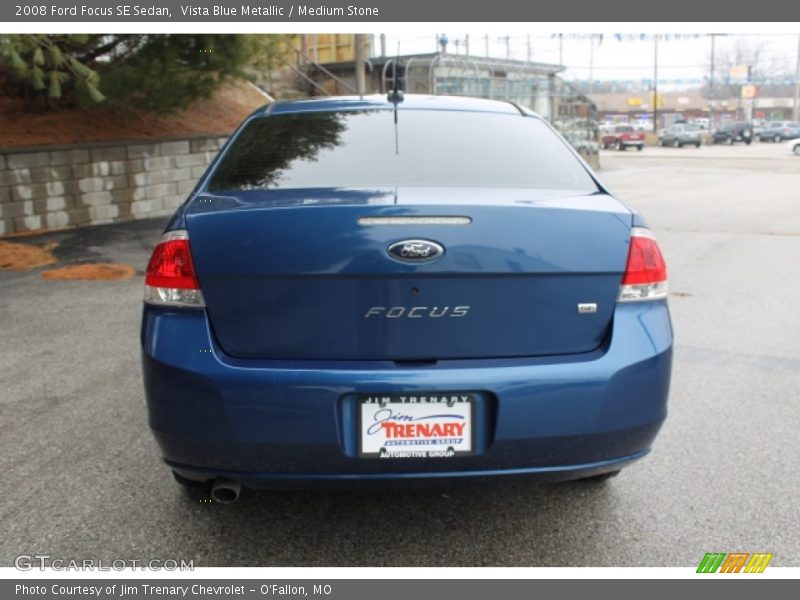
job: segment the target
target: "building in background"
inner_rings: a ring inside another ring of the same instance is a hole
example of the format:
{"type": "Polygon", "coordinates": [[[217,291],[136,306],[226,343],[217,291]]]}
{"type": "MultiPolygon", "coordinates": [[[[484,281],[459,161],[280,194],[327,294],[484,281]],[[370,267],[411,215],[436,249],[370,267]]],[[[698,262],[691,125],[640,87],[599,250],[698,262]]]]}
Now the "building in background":
{"type": "Polygon", "coordinates": [[[284,67],[277,72],[271,73],[260,85],[276,99],[357,94],[359,88],[358,77],[363,76],[363,93],[387,93],[394,88],[396,78],[400,89],[408,93],[466,96],[509,101],[532,110],[552,122],[590,163],[597,165],[597,128],[596,107],[589,99],[560,77],[565,68],[557,64],[448,53],[444,51],[396,57],[376,53],[373,36],[349,34],[304,34],[295,36],[288,42],[284,67]],[[357,58],[357,43],[362,43],[363,71],[359,73],[361,63],[357,58]]]}
{"type": "MultiPolygon", "coordinates": [[[[760,119],[770,121],[791,119],[794,100],[790,97],[759,97],[757,86],[743,86],[741,97],[716,98],[711,102],[697,90],[678,92],[662,93],[658,95],[658,129],[666,127],[678,121],[707,120],[712,126],[726,120],[745,120],[760,119]]],[[[648,128],[652,127],[653,109],[653,94],[621,93],[594,93],[591,97],[597,107],[597,116],[600,121],[638,124],[648,128]]]]}

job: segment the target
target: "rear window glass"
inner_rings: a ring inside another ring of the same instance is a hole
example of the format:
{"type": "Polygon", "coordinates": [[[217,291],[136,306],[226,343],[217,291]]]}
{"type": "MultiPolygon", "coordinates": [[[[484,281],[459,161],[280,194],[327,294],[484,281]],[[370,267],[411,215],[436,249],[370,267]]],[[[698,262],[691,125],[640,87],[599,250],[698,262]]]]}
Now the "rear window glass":
{"type": "Polygon", "coordinates": [[[620,126],[616,128],[616,132],[621,133],[634,131],[633,127],[631,126],[620,126]]]}
{"type": "Polygon", "coordinates": [[[426,186],[466,186],[527,187],[575,190],[590,193],[597,191],[596,184],[565,143],[537,118],[490,113],[444,111],[398,110],[396,126],[392,109],[348,112],[313,112],[278,115],[254,119],[242,131],[221,158],[208,186],[210,192],[258,189],[421,185],[426,186]]]}

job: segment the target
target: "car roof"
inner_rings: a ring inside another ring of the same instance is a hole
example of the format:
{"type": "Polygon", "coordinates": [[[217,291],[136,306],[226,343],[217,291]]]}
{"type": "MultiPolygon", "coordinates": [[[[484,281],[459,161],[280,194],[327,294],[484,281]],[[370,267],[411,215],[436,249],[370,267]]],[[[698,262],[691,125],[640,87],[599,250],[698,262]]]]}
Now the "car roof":
{"type": "MultiPolygon", "coordinates": [[[[263,116],[281,114],[307,112],[325,112],[359,110],[393,109],[394,105],[385,94],[376,95],[328,97],[274,102],[255,111],[252,116],[263,116]]],[[[432,110],[478,112],[537,116],[533,112],[509,102],[464,97],[405,94],[402,101],[396,105],[399,110],[432,110]]]]}

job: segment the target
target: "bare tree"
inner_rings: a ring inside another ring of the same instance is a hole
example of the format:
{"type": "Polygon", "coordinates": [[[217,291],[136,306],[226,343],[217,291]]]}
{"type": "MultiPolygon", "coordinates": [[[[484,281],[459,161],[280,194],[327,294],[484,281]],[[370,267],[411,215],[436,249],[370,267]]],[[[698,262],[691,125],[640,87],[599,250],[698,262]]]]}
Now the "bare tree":
{"type": "MultiPolygon", "coordinates": [[[[773,44],[771,39],[762,39],[755,42],[741,37],[735,40],[732,47],[728,49],[717,48],[714,57],[709,56],[709,64],[714,64],[714,94],[716,98],[736,97],[740,96],[742,84],[749,82],[759,83],[766,80],[779,79],[788,79],[792,77],[789,63],[786,57],[770,52],[773,44]],[[736,69],[742,69],[742,75],[736,76],[736,69]]],[[[708,96],[709,87],[707,83],[703,88],[703,95],[708,96]]]]}

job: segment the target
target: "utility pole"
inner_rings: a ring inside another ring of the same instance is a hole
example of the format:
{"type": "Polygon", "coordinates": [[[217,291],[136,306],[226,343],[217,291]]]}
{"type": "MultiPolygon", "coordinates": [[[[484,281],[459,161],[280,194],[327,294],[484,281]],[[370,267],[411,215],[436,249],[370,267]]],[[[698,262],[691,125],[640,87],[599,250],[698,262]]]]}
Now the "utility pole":
{"type": "Polygon", "coordinates": [[[711,34],[711,62],[710,67],[709,90],[709,130],[714,128],[714,91],[715,61],[715,44],[716,34],[711,34]]]}
{"type": "Polygon", "coordinates": [[[655,34],[654,39],[654,68],[653,91],[653,133],[657,133],[658,117],[658,34],[655,34]]]}
{"type": "Polygon", "coordinates": [[[465,55],[468,56],[469,56],[469,33],[465,34],[465,55]]]}
{"type": "Polygon", "coordinates": [[[800,35],[798,35],[798,51],[796,67],[795,78],[794,102],[793,111],[793,121],[800,121],[800,35]]]}
{"type": "Polygon", "coordinates": [[[356,90],[359,95],[363,95],[365,92],[366,84],[365,69],[364,34],[355,34],[355,60],[356,90]]]}
{"type": "Polygon", "coordinates": [[[558,34],[559,40],[559,65],[563,65],[564,64],[563,59],[563,35],[564,34],[560,33],[558,34]]]}
{"type": "Polygon", "coordinates": [[[489,35],[485,34],[484,38],[485,48],[485,57],[488,58],[490,54],[489,49],[489,35]]]}
{"type": "Polygon", "coordinates": [[[591,96],[593,93],[593,73],[594,51],[594,34],[589,34],[590,46],[589,69],[588,96],[591,100],[591,96]]]}
{"type": "Polygon", "coordinates": [[[531,49],[531,43],[530,34],[527,34],[526,36],[527,58],[527,62],[530,63],[532,54],[531,49]]]}
{"type": "Polygon", "coordinates": [[[382,33],[380,35],[380,47],[381,57],[385,57],[386,55],[386,34],[382,33]]]}

